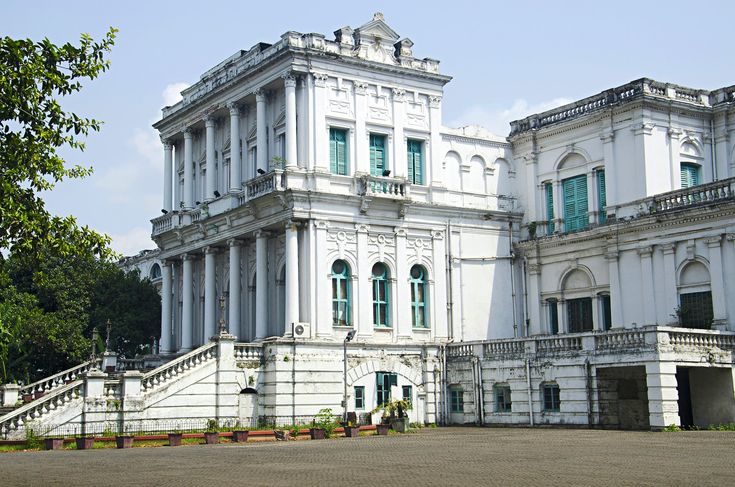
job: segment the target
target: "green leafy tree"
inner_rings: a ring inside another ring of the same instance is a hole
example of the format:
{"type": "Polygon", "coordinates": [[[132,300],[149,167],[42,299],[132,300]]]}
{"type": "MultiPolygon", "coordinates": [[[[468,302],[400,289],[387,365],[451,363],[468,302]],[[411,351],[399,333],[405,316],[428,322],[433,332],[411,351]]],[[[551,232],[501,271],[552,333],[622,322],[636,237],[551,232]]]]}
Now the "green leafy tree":
{"type": "Polygon", "coordinates": [[[18,40],[7,37],[0,38],[0,248],[29,251],[41,242],[65,254],[81,251],[90,251],[98,255],[109,254],[109,238],[86,227],[79,227],[74,217],[61,217],[50,215],[38,193],[53,188],[54,184],[64,179],[84,177],[91,172],[90,168],[67,164],[57,151],[63,147],[84,150],[82,138],[92,131],[100,130],[101,122],[63,110],[58,100],[81,90],[83,80],[95,78],[108,69],[110,64],[105,55],[111,50],[117,30],[112,27],[101,42],[95,42],[88,34],[83,34],[78,46],[67,43],[58,47],[47,39],[37,42],[28,39],[18,40]]]}

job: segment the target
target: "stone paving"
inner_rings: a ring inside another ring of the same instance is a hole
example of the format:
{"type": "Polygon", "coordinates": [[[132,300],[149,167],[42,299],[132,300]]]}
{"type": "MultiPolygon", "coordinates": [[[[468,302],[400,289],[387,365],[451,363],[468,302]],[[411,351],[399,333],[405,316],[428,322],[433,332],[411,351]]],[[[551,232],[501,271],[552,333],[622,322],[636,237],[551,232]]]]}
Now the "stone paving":
{"type": "Polygon", "coordinates": [[[735,485],[735,432],[696,432],[662,433],[585,430],[464,428],[421,429],[418,433],[382,437],[339,438],[331,440],[259,443],[82,451],[15,452],[0,454],[0,486],[99,486],[103,485],[136,486],[162,485],[187,486],[252,485],[284,486],[291,485],[419,485],[423,486],[444,485],[555,485],[559,486],[642,485],[680,485],[684,486],[735,485]]]}

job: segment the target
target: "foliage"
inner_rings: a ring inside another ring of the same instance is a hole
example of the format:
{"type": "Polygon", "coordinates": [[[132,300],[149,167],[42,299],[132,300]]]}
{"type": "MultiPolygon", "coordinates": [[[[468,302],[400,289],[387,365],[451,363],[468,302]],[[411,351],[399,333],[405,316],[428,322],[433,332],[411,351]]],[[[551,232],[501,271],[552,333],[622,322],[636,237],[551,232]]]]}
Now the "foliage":
{"type": "Polygon", "coordinates": [[[7,260],[0,260],[0,381],[21,380],[27,383],[83,362],[90,354],[92,328],[97,327],[103,337],[106,320],[110,318],[112,325],[110,348],[127,356],[143,351],[152,336],[157,335],[160,329],[160,298],[149,280],[140,281],[136,273],[125,273],[109,260],[96,258],[91,252],[64,256],[58,250],[40,247],[29,253],[12,253],[7,260]]]}
{"type": "Polygon", "coordinates": [[[109,255],[109,237],[96,233],[85,226],[80,228],[73,217],[59,217],[50,215],[38,193],[52,189],[57,182],[67,178],[79,178],[90,174],[91,170],[77,165],[69,166],[56,151],[61,148],[84,150],[84,143],[80,140],[90,132],[100,130],[101,122],[64,111],[58,100],[81,90],[83,79],[93,79],[109,68],[110,62],[104,58],[114,44],[116,29],[111,28],[101,42],[95,42],[88,34],[82,34],[79,46],[68,43],[58,47],[46,39],[36,43],[29,39],[18,40],[7,37],[0,38],[0,248],[15,250],[32,251],[36,245],[43,244],[66,255],[81,251],[89,251],[97,255],[109,255]]]}
{"type": "Polygon", "coordinates": [[[683,430],[678,426],[677,425],[672,423],[664,428],[663,431],[666,432],[679,432],[683,430]]]}
{"type": "Polygon", "coordinates": [[[406,399],[394,399],[378,406],[369,413],[374,414],[382,410],[382,418],[403,418],[407,417],[406,411],[411,410],[412,408],[412,402],[406,399]]]}
{"type": "Polygon", "coordinates": [[[709,425],[707,429],[709,430],[718,431],[735,431],[735,423],[728,423],[726,424],[709,425]]]}
{"type": "Polygon", "coordinates": [[[327,438],[331,437],[334,431],[339,424],[336,420],[331,408],[322,408],[314,418],[313,423],[314,428],[322,428],[325,432],[325,437],[327,438]]]}

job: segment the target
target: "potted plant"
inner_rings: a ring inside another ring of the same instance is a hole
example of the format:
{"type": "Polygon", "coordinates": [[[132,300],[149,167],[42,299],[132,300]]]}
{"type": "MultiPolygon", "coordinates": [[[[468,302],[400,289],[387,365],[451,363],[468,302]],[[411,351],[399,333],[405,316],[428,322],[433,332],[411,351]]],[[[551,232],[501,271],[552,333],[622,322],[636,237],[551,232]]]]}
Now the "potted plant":
{"type": "Polygon", "coordinates": [[[207,429],[204,433],[204,436],[206,444],[217,444],[219,441],[219,429],[217,421],[213,419],[209,419],[207,423],[207,429]]]}
{"type": "Polygon", "coordinates": [[[331,437],[337,424],[330,408],[322,408],[314,418],[313,422],[313,426],[310,430],[311,439],[322,439],[331,437]]]}
{"type": "Polygon", "coordinates": [[[118,449],[132,448],[134,436],[130,435],[117,435],[116,438],[116,445],[118,449]]]}
{"type": "Polygon", "coordinates": [[[81,436],[76,438],[76,446],[78,450],[92,449],[94,444],[94,436],[81,436]]]}
{"type": "Polygon", "coordinates": [[[375,426],[379,435],[387,434],[387,430],[392,427],[396,432],[405,432],[407,415],[406,411],[412,409],[411,401],[404,399],[394,399],[380,405],[373,410],[370,414],[374,414],[382,410],[381,424],[375,426]]]}
{"type": "Polygon", "coordinates": [[[358,437],[359,435],[360,430],[359,426],[355,425],[352,421],[348,421],[344,426],[344,433],[346,437],[358,437]]]}
{"type": "Polygon", "coordinates": [[[232,435],[232,441],[235,442],[242,443],[247,442],[249,432],[248,430],[244,430],[234,429],[232,435]]]}
{"type": "Polygon", "coordinates": [[[44,441],[44,449],[47,450],[56,450],[62,447],[63,443],[63,438],[45,438],[44,441]]]}
{"type": "Polygon", "coordinates": [[[183,434],[179,431],[175,431],[175,432],[168,433],[169,446],[180,446],[182,443],[183,434]]]}

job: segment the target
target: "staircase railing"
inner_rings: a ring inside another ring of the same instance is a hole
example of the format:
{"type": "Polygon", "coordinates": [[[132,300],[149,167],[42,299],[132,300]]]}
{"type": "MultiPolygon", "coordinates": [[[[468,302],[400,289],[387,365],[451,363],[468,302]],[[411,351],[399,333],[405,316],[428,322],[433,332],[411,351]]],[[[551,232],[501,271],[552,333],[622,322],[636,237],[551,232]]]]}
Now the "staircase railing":
{"type": "Polygon", "coordinates": [[[10,433],[20,428],[50,412],[57,409],[83,395],[83,380],[77,380],[73,382],[56,388],[42,397],[34,401],[24,405],[1,417],[0,418],[0,436],[7,438],[10,433]]]}
{"type": "Polygon", "coordinates": [[[51,391],[60,386],[62,386],[78,379],[92,368],[101,364],[101,359],[97,359],[93,361],[88,361],[45,378],[22,387],[19,392],[21,396],[26,396],[31,395],[35,399],[49,393],[51,391]]]}
{"type": "Polygon", "coordinates": [[[211,342],[163,365],[143,375],[141,386],[144,393],[150,392],[171,379],[201,364],[217,357],[217,342],[211,342]]]}

